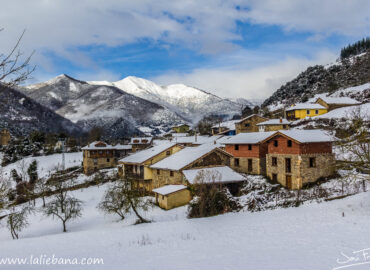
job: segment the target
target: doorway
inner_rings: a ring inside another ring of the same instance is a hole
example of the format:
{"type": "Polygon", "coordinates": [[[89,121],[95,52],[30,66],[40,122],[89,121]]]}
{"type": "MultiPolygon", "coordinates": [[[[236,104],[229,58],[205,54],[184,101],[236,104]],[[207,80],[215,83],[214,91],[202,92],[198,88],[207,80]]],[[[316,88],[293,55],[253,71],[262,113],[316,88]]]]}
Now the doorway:
{"type": "Polygon", "coordinates": [[[290,175],[286,175],[286,186],[288,189],[292,189],[292,176],[290,175]]]}

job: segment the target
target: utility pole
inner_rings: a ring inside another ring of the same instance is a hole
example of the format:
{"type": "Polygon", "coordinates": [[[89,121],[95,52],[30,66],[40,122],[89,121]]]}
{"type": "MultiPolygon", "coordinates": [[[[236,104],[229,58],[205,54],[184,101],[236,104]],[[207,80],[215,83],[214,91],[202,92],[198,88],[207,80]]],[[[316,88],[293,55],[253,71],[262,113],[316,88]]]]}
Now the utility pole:
{"type": "Polygon", "coordinates": [[[62,168],[64,172],[65,169],[65,141],[63,138],[62,143],[62,168]]]}

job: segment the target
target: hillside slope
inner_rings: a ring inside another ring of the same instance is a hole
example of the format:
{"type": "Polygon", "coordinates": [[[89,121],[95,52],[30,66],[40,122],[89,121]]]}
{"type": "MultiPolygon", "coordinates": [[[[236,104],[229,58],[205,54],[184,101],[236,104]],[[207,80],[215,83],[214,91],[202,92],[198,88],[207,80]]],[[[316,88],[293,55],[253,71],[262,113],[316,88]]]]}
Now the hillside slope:
{"type": "Polygon", "coordinates": [[[35,130],[54,133],[63,132],[75,135],[81,135],[82,129],[70,121],[57,114],[51,110],[43,106],[16,90],[2,85],[0,83],[0,128],[8,128],[13,136],[24,136],[35,130]]]}
{"type": "Polygon", "coordinates": [[[169,128],[171,125],[184,122],[183,119],[171,111],[157,104],[135,96],[125,92],[113,86],[99,85],[92,85],[85,82],[74,79],[66,75],[61,75],[53,79],[43,83],[29,86],[22,90],[25,94],[70,120],[75,123],[86,131],[94,127],[101,127],[105,132],[106,137],[116,137],[129,136],[142,133],[137,129],[142,126],[152,127],[154,131],[160,132],[169,128]]]}
{"type": "MultiPolygon", "coordinates": [[[[267,107],[268,105],[271,109],[290,105],[294,103],[305,102],[310,98],[318,94],[324,93],[331,94],[340,89],[356,86],[368,83],[370,82],[370,52],[368,52],[342,60],[327,66],[318,65],[308,68],[294,79],[282,86],[267,99],[263,102],[262,106],[267,107]]],[[[363,101],[359,96],[358,100],[363,101]]],[[[370,95],[366,97],[370,100],[370,95]]]]}

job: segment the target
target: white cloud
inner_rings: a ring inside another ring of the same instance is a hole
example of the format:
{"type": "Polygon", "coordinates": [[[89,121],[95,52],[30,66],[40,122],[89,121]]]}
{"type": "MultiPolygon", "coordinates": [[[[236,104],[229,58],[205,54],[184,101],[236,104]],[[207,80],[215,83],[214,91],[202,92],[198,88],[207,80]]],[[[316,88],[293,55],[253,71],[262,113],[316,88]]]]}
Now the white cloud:
{"type": "MultiPolygon", "coordinates": [[[[239,59],[241,65],[231,66],[227,66],[211,68],[202,68],[194,70],[187,74],[183,74],[176,72],[170,72],[151,79],[160,84],[168,84],[181,82],[188,85],[200,88],[215,94],[221,97],[241,97],[249,99],[263,99],[268,97],[284,83],[294,78],[308,66],[316,64],[325,64],[334,60],[336,55],[327,51],[322,51],[311,59],[303,58],[288,58],[274,62],[271,58],[269,64],[261,65],[257,67],[246,67],[242,65],[242,55],[239,59]]],[[[260,55],[260,62],[265,63],[265,56],[260,55]]],[[[243,61],[248,62],[250,58],[246,57],[243,61]]]]}

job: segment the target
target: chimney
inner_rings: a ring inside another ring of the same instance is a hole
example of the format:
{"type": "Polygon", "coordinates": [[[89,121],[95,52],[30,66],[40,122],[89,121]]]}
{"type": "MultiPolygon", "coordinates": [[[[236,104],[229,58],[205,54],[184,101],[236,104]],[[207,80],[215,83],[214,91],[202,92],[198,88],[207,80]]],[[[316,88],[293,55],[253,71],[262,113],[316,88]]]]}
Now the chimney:
{"type": "Polygon", "coordinates": [[[281,116],[280,119],[280,123],[284,122],[283,121],[281,116]]]}

